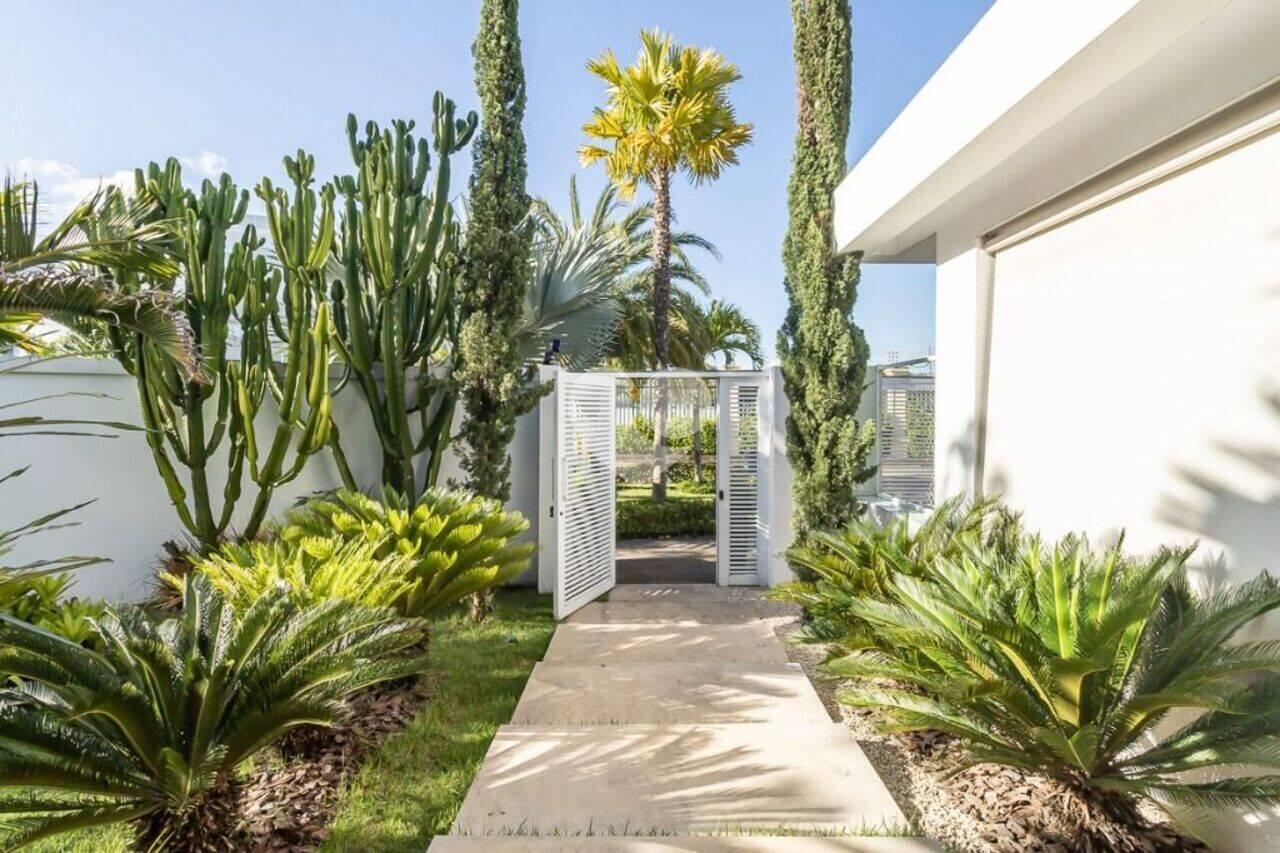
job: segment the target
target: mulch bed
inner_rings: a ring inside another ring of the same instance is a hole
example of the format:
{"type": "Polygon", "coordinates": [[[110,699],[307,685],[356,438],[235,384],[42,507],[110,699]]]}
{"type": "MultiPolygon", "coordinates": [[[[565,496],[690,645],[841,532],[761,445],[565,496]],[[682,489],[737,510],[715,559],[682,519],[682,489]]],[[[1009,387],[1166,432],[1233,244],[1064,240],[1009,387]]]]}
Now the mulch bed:
{"type": "Polygon", "coordinates": [[[343,787],[364,761],[385,738],[403,729],[428,700],[430,693],[426,681],[420,679],[408,684],[382,685],[351,698],[346,721],[332,728],[307,727],[290,734],[280,748],[286,766],[256,771],[245,781],[243,800],[243,818],[253,851],[291,853],[316,850],[328,836],[343,787]]]}

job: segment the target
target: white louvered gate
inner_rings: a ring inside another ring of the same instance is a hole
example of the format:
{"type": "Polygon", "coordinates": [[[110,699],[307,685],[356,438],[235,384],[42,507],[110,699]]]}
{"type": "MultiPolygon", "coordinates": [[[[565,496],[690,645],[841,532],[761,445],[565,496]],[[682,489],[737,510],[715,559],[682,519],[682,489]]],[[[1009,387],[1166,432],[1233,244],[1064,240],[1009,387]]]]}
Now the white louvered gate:
{"type": "Polygon", "coordinates": [[[760,381],[756,379],[726,378],[719,379],[720,414],[717,447],[717,581],[719,585],[755,585],[759,583],[758,567],[760,543],[760,381]]]}
{"type": "Polygon", "coordinates": [[[557,522],[554,615],[559,620],[613,588],[616,582],[615,547],[615,442],[614,419],[616,379],[608,374],[559,372],[557,379],[556,493],[553,511],[557,522]]]}

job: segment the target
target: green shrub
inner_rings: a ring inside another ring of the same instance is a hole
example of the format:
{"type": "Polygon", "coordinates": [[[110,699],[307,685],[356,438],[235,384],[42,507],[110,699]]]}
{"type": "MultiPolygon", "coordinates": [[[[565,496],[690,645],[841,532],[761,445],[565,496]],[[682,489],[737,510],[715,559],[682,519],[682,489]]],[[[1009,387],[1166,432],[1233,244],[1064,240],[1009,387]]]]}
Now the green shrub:
{"type": "Polygon", "coordinates": [[[74,579],[67,573],[42,575],[34,572],[9,575],[0,586],[0,613],[54,632],[77,643],[87,642],[91,632],[89,620],[101,614],[103,607],[101,602],[64,597],[74,579]]]}
{"type": "Polygon", "coordinates": [[[801,605],[810,619],[795,636],[800,641],[828,644],[859,633],[861,624],[849,606],[855,597],[887,594],[891,580],[898,574],[920,575],[920,566],[940,556],[955,557],[962,553],[966,539],[978,540],[1006,560],[1016,554],[1022,534],[1019,518],[991,499],[972,502],[959,498],[942,503],[913,533],[909,519],[902,518],[881,527],[866,519],[856,519],[841,531],[811,533],[805,542],[791,547],[785,554],[801,580],[779,586],[771,592],[771,597],[801,605]]]}
{"type": "MultiPolygon", "coordinates": [[[[616,450],[621,453],[640,453],[652,451],[654,436],[654,428],[652,422],[642,415],[637,415],[632,421],[617,428],[616,433],[616,450]]],[[[691,450],[693,445],[693,421],[691,417],[673,417],[668,420],[667,447],[671,449],[684,450],[691,450]]],[[[716,452],[717,428],[715,419],[704,419],[699,422],[702,435],[702,451],[713,459],[716,452]]]]}
{"type": "MultiPolygon", "coordinates": [[[[410,579],[413,562],[407,557],[381,554],[378,544],[356,541],[345,541],[336,537],[302,536],[291,542],[280,540],[224,545],[218,552],[196,561],[194,567],[237,607],[247,607],[260,597],[283,587],[299,604],[308,605],[335,599],[369,607],[399,607],[418,584],[410,579]]],[[[172,588],[181,591],[183,579],[171,574],[161,574],[162,580],[172,588]]]]}
{"type": "Polygon", "coordinates": [[[1233,775],[1231,770],[1280,766],[1280,641],[1230,643],[1243,627],[1280,605],[1280,585],[1267,574],[1237,587],[1194,591],[1184,569],[1190,550],[1168,550],[1148,559],[1125,558],[1118,548],[1097,552],[1083,539],[1069,537],[1050,549],[1036,539],[1023,539],[1014,557],[963,533],[959,547],[896,562],[904,549],[890,545],[889,570],[859,590],[840,591],[852,632],[840,641],[847,653],[829,665],[836,674],[859,679],[839,697],[847,704],[881,709],[890,731],[936,729],[963,740],[972,764],[993,762],[1044,775],[1064,785],[1079,805],[1081,844],[1089,849],[1143,849],[1141,802],[1216,808],[1274,803],[1280,796],[1280,775],[1233,775]],[[1171,733],[1160,724],[1190,719],[1171,733]],[[1215,770],[1212,781],[1188,773],[1215,770]]]}
{"type": "Polygon", "coordinates": [[[620,499],[617,504],[616,535],[619,540],[687,535],[709,535],[715,533],[715,504],[713,499],[701,497],[671,495],[664,501],[650,501],[647,496],[636,499],[620,499]]]}
{"type": "Polygon", "coordinates": [[[335,600],[304,608],[287,596],[265,595],[239,613],[198,573],[187,583],[182,613],[162,622],[135,606],[113,605],[93,624],[96,652],[12,619],[0,622],[0,666],[23,681],[0,691],[0,811],[8,816],[6,847],[90,826],[127,822],[136,826],[139,849],[173,851],[246,849],[250,840],[238,837],[236,768],[287,732],[301,725],[330,725],[339,716],[343,697],[381,681],[419,672],[426,656],[412,651],[425,637],[425,623],[335,600]]]}
{"type": "Polygon", "coordinates": [[[406,560],[408,586],[399,603],[403,613],[421,616],[478,592],[515,579],[527,568],[537,543],[517,543],[512,540],[530,527],[528,521],[518,513],[504,512],[500,503],[463,491],[429,490],[414,504],[388,490],[382,502],[358,492],[343,490],[330,497],[310,502],[289,514],[279,534],[283,541],[303,548],[318,549],[317,539],[371,546],[374,557],[406,560]]]}

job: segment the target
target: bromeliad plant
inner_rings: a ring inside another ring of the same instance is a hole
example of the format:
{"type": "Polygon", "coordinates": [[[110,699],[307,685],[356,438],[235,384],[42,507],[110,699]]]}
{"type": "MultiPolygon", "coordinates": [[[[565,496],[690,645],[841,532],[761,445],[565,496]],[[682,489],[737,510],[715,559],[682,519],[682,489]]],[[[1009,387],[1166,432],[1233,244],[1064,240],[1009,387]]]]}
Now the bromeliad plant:
{"type": "Polygon", "coordinates": [[[355,115],[349,115],[347,129],[356,174],[336,178],[342,213],[334,258],[341,271],[331,291],[336,351],[362,392],[381,445],[383,485],[410,496],[420,495],[422,482],[434,486],[451,433],[457,395],[444,358],[456,341],[457,318],[455,294],[460,234],[450,201],[450,158],[469,142],[478,121],[475,112],[457,120],[455,104],[437,92],[434,102],[434,147],[438,155],[433,184],[429,189],[430,154],[427,140],[413,135],[414,122],[396,121],[386,130],[369,121],[361,139],[355,115]],[[415,458],[426,452],[426,469],[420,474],[415,468],[415,458]]]}
{"type": "Polygon", "coordinates": [[[861,680],[840,697],[847,704],[882,709],[891,731],[937,729],[955,736],[967,745],[971,764],[994,761],[1055,779],[1074,795],[1084,849],[1141,849],[1146,825],[1139,803],[1215,808],[1248,806],[1280,800],[1280,775],[1247,775],[1243,770],[1280,768],[1280,642],[1232,642],[1243,628],[1280,605],[1280,584],[1266,574],[1237,587],[1196,591],[1188,581],[1185,566],[1190,550],[1166,551],[1150,559],[1126,559],[1117,547],[1101,553],[1070,537],[1051,549],[1031,539],[1014,561],[972,544],[960,556],[942,555],[917,565],[915,573],[893,572],[882,591],[850,598],[846,607],[865,629],[841,641],[853,651],[830,665],[836,673],[861,680]],[[1213,777],[1187,775],[1209,770],[1213,777]]]}
{"type": "Polygon", "coordinates": [[[0,691],[0,806],[12,835],[0,840],[11,846],[89,826],[125,822],[136,826],[139,849],[163,851],[216,851],[241,848],[248,841],[238,835],[236,768],[286,733],[302,725],[330,725],[341,715],[343,697],[380,682],[420,672],[425,660],[416,648],[425,635],[424,623],[335,599],[303,608],[286,595],[267,595],[239,613],[198,575],[186,585],[184,608],[178,616],[160,622],[137,607],[114,605],[94,625],[95,652],[12,619],[0,621],[0,669],[21,678],[0,691]]]}
{"type": "Polygon", "coordinates": [[[358,492],[340,491],[330,498],[313,501],[288,515],[280,538],[303,548],[318,548],[320,539],[374,546],[377,557],[407,559],[409,585],[399,603],[403,613],[420,617],[472,595],[514,579],[526,569],[537,544],[512,541],[530,525],[519,513],[504,512],[500,503],[462,491],[429,490],[414,503],[388,490],[382,502],[358,492]]]}

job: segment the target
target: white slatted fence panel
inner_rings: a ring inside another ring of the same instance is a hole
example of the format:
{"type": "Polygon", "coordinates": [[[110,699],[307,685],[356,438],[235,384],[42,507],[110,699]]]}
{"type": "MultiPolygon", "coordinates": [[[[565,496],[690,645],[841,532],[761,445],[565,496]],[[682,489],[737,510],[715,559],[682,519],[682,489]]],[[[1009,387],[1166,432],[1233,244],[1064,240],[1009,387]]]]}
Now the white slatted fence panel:
{"type": "Polygon", "coordinates": [[[558,518],[558,574],[555,601],[555,616],[562,618],[612,588],[615,582],[615,457],[614,408],[615,384],[612,377],[561,373],[558,388],[558,494],[556,511],[558,518]]]}
{"type": "Polygon", "coordinates": [[[721,582],[738,585],[753,585],[759,582],[757,565],[760,520],[759,509],[759,388],[758,384],[730,381],[722,392],[722,408],[724,447],[722,452],[724,477],[719,480],[719,488],[723,490],[722,507],[719,514],[721,529],[719,538],[722,560],[728,565],[721,570],[721,582]]]}

